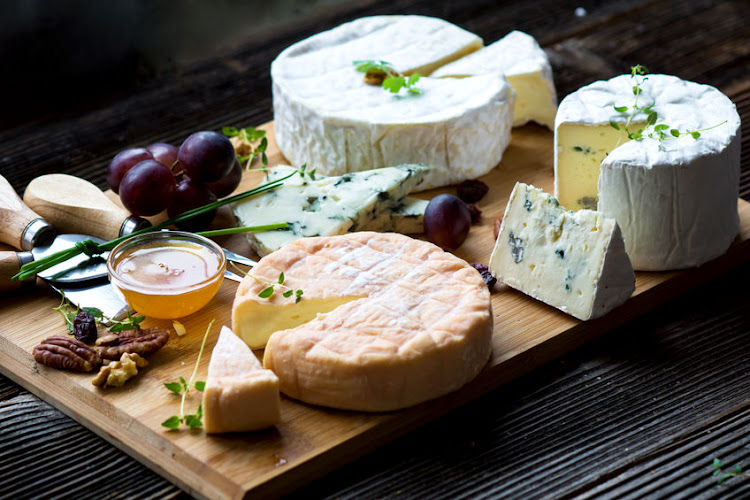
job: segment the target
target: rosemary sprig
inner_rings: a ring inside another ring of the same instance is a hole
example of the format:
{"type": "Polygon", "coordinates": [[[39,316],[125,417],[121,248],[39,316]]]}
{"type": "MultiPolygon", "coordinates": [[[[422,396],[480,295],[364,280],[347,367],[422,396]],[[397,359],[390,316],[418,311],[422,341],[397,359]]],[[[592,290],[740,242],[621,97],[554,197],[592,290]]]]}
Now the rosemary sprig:
{"type": "Polygon", "coordinates": [[[186,397],[189,392],[191,387],[200,392],[203,392],[205,388],[205,381],[193,381],[195,377],[206,342],[208,334],[215,320],[211,320],[204,335],[193,372],[188,381],[181,376],[178,382],[172,382],[164,383],[164,386],[173,393],[181,396],[180,413],[165,420],[161,425],[171,430],[177,430],[182,422],[191,429],[202,427],[202,418],[203,414],[201,402],[195,414],[185,414],[184,409],[186,397]]]}
{"type": "Polygon", "coordinates": [[[385,61],[367,60],[358,60],[352,62],[357,72],[365,73],[365,83],[376,85],[378,84],[392,93],[397,94],[403,87],[409,94],[421,94],[423,91],[415,86],[421,77],[420,73],[414,73],[408,77],[395,70],[391,64],[385,61]]]}

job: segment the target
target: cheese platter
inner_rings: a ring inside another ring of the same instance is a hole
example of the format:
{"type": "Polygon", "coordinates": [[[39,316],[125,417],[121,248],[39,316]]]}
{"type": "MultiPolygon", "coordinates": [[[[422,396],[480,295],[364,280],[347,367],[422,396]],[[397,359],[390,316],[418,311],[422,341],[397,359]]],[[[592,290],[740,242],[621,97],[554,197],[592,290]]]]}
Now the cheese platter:
{"type": "MultiPolygon", "coordinates": [[[[238,300],[242,294],[247,295],[247,278],[239,290],[236,284],[225,280],[208,304],[197,312],[181,319],[180,329],[168,319],[145,318],[141,326],[171,332],[169,343],[149,358],[150,364],[141,375],[122,386],[105,389],[93,386],[89,375],[56,370],[37,364],[31,352],[44,337],[64,334],[64,326],[53,310],[60,300],[40,283],[36,289],[13,296],[6,294],[0,307],[0,367],[3,373],[168,478],[193,495],[208,498],[237,498],[250,496],[279,496],[337,467],[344,461],[360,455],[426,422],[492,390],[565,353],[580,346],[722,272],[747,260],[750,235],[750,204],[737,199],[738,233],[727,251],[699,266],[679,271],[637,272],[625,295],[596,314],[587,311],[579,317],[592,319],[582,321],[565,314],[565,307],[552,303],[561,311],[499,282],[490,296],[482,283],[481,294],[492,307],[482,324],[488,327],[488,349],[472,360],[470,376],[460,375],[458,385],[445,384],[444,392],[424,391],[428,395],[409,399],[404,403],[361,393],[339,396],[334,405],[329,398],[303,395],[304,391],[291,389],[289,384],[297,375],[282,376],[282,397],[277,411],[265,422],[280,420],[275,426],[257,432],[209,433],[225,427],[206,417],[206,433],[197,426],[167,428],[163,424],[183,412],[182,403],[194,408],[200,404],[200,395],[193,393],[177,398],[170,386],[176,380],[199,378],[218,381],[223,367],[231,363],[231,352],[238,351],[236,338],[219,333],[223,326],[248,324],[244,332],[234,331],[252,348],[263,348],[267,338],[255,344],[251,315],[239,320],[236,316],[238,300]],[[216,362],[215,377],[209,373],[210,353],[218,343],[221,360],[216,362]]],[[[427,187],[441,187],[411,194],[417,207],[438,194],[455,192],[453,186],[458,180],[477,176],[489,187],[489,192],[477,204],[482,216],[472,226],[465,241],[452,252],[469,264],[489,264],[493,271],[497,227],[505,213],[504,225],[512,214],[505,211],[518,182],[550,192],[555,192],[555,140],[550,130],[532,124],[510,130],[514,95],[502,78],[474,76],[462,72],[456,80],[421,80],[425,92],[440,97],[445,89],[448,94],[490,81],[498,92],[477,106],[494,116],[492,137],[503,136],[493,147],[502,150],[502,161],[495,167],[497,152],[491,147],[476,165],[477,171],[461,171],[461,162],[467,162],[460,147],[444,138],[442,143],[428,144],[421,142],[432,133],[430,127],[446,127],[455,117],[445,122],[433,117],[416,127],[405,126],[398,136],[406,139],[407,153],[383,139],[389,132],[383,132],[374,144],[382,156],[379,161],[408,163],[425,157],[424,153],[434,145],[438,154],[426,158],[438,166],[429,169],[427,187]],[[452,162],[460,165],[451,171],[452,162]]],[[[263,155],[271,166],[294,163],[302,147],[326,148],[337,142],[327,143],[344,119],[344,135],[351,146],[361,139],[347,134],[363,124],[359,118],[336,116],[309,116],[311,123],[319,119],[331,135],[319,135],[301,146],[298,138],[317,133],[314,128],[299,135],[300,124],[290,120],[291,111],[309,104],[289,96],[301,90],[291,65],[271,72],[289,80],[283,90],[275,89],[275,97],[279,96],[277,121],[263,125],[260,129],[266,132],[263,155]],[[280,148],[276,137],[287,143],[280,148]],[[283,130],[277,136],[276,127],[283,130]]],[[[250,243],[242,233],[215,237],[220,245],[242,255],[280,255],[293,246],[284,241],[275,246],[268,238],[250,243]]],[[[324,165],[327,157],[332,162],[321,170],[321,186],[338,185],[337,170],[361,153],[356,148],[368,149],[367,140],[345,151],[329,152],[314,163],[324,165]]],[[[468,33],[450,35],[458,44],[447,57],[459,58],[469,51],[478,50],[477,40],[468,33]]],[[[223,206],[213,224],[217,228],[234,226],[234,215],[242,222],[252,217],[223,206]]],[[[243,174],[237,192],[249,189],[264,182],[264,172],[248,171],[243,174]]],[[[384,192],[391,198],[397,187],[413,177],[411,169],[406,177],[388,181],[391,190],[370,194],[364,190],[356,196],[373,196],[373,202],[384,192]]],[[[361,89],[359,83],[352,87],[370,103],[383,99],[382,89],[361,89]]],[[[366,167],[385,167],[376,163],[371,165],[365,162],[343,175],[370,175],[366,167]]],[[[299,289],[295,301],[304,304],[298,310],[316,306],[315,297],[304,297],[299,289]]],[[[509,236],[516,265],[524,258],[511,231],[509,236]]],[[[263,363],[266,368],[280,362],[268,353],[277,343],[270,341],[263,363]]],[[[451,365],[447,362],[434,374],[452,380],[451,365]]],[[[317,278],[326,292],[325,279],[331,274],[329,267],[321,267],[317,278]]],[[[376,20],[375,24],[388,30],[405,20],[399,18],[396,22],[376,20]]],[[[377,289],[382,304],[396,300],[380,290],[393,290],[385,286],[377,289]]],[[[322,309],[312,313],[317,324],[332,309],[322,309]]],[[[390,240],[396,251],[410,239],[401,237],[390,240]]],[[[402,188],[397,201],[416,188],[416,184],[402,188]]],[[[349,50],[339,63],[350,67],[352,55],[349,50]]],[[[408,87],[419,80],[395,75],[408,87]]],[[[343,231],[361,229],[350,218],[343,231]]],[[[307,52],[290,50],[286,57],[304,57],[307,52]]],[[[252,292],[249,296],[265,298],[263,286],[252,292]]],[[[613,239],[623,240],[616,227],[609,225],[613,239]]],[[[532,207],[521,202],[516,211],[522,215],[532,207]]],[[[550,75],[537,68],[536,74],[551,81],[550,75]]],[[[336,73],[340,68],[333,64],[323,69],[336,73]]],[[[118,196],[111,192],[107,196],[119,204],[118,196]]],[[[253,356],[243,346],[241,357],[253,356]]],[[[366,45],[358,44],[357,54],[364,52],[366,45]]],[[[288,366],[276,365],[280,375],[288,366]]],[[[277,285],[284,283],[283,267],[277,285]]],[[[430,68],[413,64],[418,69],[429,72],[430,68]]],[[[471,280],[481,282],[472,269],[471,280]]],[[[332,188],[326,187],[326,195],[334,196],[332,188]]],[[[558,217],[566,218],[566,212],[560,208],[558,217]]],[[[558,203],[554,198],[547,197],[545,203],[558,203]]],[[[378,224],[393,224],[392,217],[378,224]]],[[[634,275],[626,258],[631,281],[634,275]]],[[[317,196],[307,201],[314,206],[317,196]]],[[[284,328],[298,327],[298,322],[284,328]]],[[[400,97],[393,102],[404,104],[400,97]]],[[[370,154],[376,161],[379,154],[370,154]]],[[[425,297],[436,291],[428,290],[425,297]]],[[[291,288],[288,297],[294,298],[291,288]]]]}

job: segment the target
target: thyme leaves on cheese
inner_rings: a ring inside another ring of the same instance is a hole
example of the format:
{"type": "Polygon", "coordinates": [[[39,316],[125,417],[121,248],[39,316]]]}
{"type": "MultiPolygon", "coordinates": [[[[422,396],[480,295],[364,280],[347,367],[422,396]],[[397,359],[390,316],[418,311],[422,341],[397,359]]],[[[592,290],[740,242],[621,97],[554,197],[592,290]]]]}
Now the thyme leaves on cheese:
{"type": "Polygon", "coordinates": [[[712,463],[712,467],[714,471],[712,475],[716,478],[717,483],[721,483],[727,479],[735,477],[750,477],[750,473],[743,471],[741,467],[737,465],[729,471],[724,470],[724,463],[718,458],[714,458],[712,463]]]}
{"type": "Polygon", "coordinates": [[[222,127],[222,133],[229,138],[235,138],[232,142],[240,164],[247,168],[259,157],[263,165],[268,165],[268,161],[266,153],[268,142],[265,130],[249,127],[238,129],[231,126],[222,127]],[[252,145],[257,141],[261,142],[256,146],[252,145]]]}
{"type": "Polygon", "coordinates": [[[163,384],[167,389],[176,395],[181,395],[181,401],[179,415],[173,415],[160,424],[171,430],[177,430],[181,424],[185,424],[188,428],[193,429],[202,427],[202,418],[203,414],[202,403],[199,403],[196,413],[188,414],[184,414],[184,408],[187,395],[192,388],[199,392],[203,392],[205,388],[205,381],[194,381],[203,351],[206,343],[207,337],[215,320],[211,320],[206,329],[196,361],[194,369],[190,377],[187,381],[181,375],[178,382],[168,382],[163,384]]]}
{"type": "Polygon", "coordinates": [[[385,61],[367,60],[352,61],[356,71],[360,72],[365,74],[364,80],[366,84],[375,85],[380,85],[385,89],[395,94],[399,93],[401,89],[405,89],[407,93],[415,95],[421,94],[422,90],[416,87],[416,84],[422,76],[418,72],[407,76],[399,72],[389,63],[385,61]]]}
{"type": "Polygon", "coordinates": [[[267,282],[251,275],[250,276],[261,284],[268,285],[257,295],[261,298],[270,299],[274,294],[277,287],[285,289],[282,293],[283,298],[289,298],[294,296],[295,300],[295,303],[299,303],[302,299],[303,291],[302,289],[294,289],[285,285],[284,286],[285,277],[283,272],[281,272],[275,283],[267,282]]]}

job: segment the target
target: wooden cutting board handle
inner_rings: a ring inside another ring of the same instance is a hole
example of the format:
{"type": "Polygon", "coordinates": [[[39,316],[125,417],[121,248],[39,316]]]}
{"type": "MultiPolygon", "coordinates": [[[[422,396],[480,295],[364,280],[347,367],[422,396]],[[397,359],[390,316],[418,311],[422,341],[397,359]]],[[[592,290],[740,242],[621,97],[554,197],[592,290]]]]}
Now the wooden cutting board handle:
{"type": "Polygon", "coordinates": [[[22,201],[11,185],[4,177],[0,175],[0,241],[22,250],[29,250],[34,244],[39,243],[40,231],[46,231],[45,238],[51,239],[53,230],[41,217],[26,205],[22,201]]]}
{"type": "Polygon", "coordinates": [[[58,233],[74,233],[95,236],[108,241],[150,225],[146,220],[133,216],[125,209],[115,204],[95,185],[81,178],[65,174],[49,174],[33,179],[24,192],[24,200],[28,206],[41,215],[57,229],[58,233]]]}
{"type": "Polygon", "coordinates": [[[26,252],[21,253],[10,251],[0,251],[0,293],[18,289],[24,286],[35,284],[35,279],[31,279],[22,281],[18,280],[12,280],[11,277],[18,273],[21,265],[27,261],[33,260],[34,258],[24,259],[23,256],[30,253],[26,252]]]}

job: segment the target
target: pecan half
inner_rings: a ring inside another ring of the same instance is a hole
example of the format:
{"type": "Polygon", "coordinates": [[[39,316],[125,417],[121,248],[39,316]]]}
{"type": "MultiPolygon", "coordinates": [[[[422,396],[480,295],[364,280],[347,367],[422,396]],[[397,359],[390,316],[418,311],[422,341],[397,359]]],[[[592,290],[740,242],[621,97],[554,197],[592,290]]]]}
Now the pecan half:
{"type": "Polygon", "coordinates": [[[61,336],[53,336],[46,339],[32,350],[34,358],[38,363],[59,369],[65,369],[83,372],[89,372],[101,365],[102,361],[100,357],[94,350],[84,343],[71,337],[61,336]]]}
{"type": "Polygon", "coordinates": [[[98,339],[94,348],[101,358],[112,360],[119,360],[124,353],[136,353],[142,355],[152,354],[162,348],[167,342],[169,338],[169,332],[158,328],[149,328],[124,331],[119,336],[111,335],[106,335],[98,339]]]}

